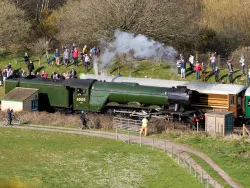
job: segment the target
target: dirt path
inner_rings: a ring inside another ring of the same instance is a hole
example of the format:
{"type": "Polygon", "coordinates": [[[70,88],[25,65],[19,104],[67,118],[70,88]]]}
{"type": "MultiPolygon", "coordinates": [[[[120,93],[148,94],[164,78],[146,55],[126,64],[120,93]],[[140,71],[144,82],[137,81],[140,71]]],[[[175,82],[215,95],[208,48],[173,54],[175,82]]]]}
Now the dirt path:
{"type": "MultiPolygon", "coordinates": [[[[25,126],[17,126],[16,128],[26,129],[39,130],[48,131],[59,132],[76,134],[80,134],[89,136],[93,136],[112,139],[119,139],[134,143],[152,146],[152,139],[153,138],[136,136],[132,135],[118,134],[110,132],[100,131],[83,130],[74,128],[62,128],[50,126],[32,125],[27,125],[25,126]]],[[[239,183],[235,181],[226,173],[213,161],[207,155],[188,146],[183,144],[178,144],[167,140],[155,139],[153,141],[154,148],[155,147],[163,149],[167,147],[168,150],[175,148],[175,152],[184,156],[189,157],[185,152],[189,152],[194,154],[198,156],[204,160],[232,187],[236,188],[240,188],[242,187],[239,183]]],[[[199,167],[198,170],[202,170],[202,174],[203,172],[207,173],[193,160],[193,166],[194,164],[197,170],[197,166],[199,167]]],[[[221,187],[217,181],[213,180],[217,186],[214,187],[221,187]]],[[[213,178],[206,174],[211,180],[213,178]]]]}

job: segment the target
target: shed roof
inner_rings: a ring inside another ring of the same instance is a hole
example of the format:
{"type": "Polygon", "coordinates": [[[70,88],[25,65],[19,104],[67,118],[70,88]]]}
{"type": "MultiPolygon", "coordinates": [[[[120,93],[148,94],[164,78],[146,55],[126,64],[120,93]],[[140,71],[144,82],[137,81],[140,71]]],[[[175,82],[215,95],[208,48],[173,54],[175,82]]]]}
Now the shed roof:
{"type": "Polygon", "coordinates": [[[17,87],[13,89],[4,96],[3,100],[16,100],[23,101],[32,95],[36,92],[38,91],[38,89],[28,88],[17,87]]]}
{"type": "Polygon", "coordinates": [[[170,87],[185,86],[189,89],[199,91],[197,92],[202,93],[209,94],[207,93],[216,94],[237,94],[246,89],[247,87],[243,85],[229,84],[216,84],[200,82],[179,81],[173,80],[154,79],[146,78],[142,78],[124,77],[104,76],[98,75],[100,76],[90,75],[86,75],[85,78],[90,79],[90,78],[99,80],[103,80],[117,82],[132,82],[137,83],[141,85],[151,86],[160,87],[170,87]]]}

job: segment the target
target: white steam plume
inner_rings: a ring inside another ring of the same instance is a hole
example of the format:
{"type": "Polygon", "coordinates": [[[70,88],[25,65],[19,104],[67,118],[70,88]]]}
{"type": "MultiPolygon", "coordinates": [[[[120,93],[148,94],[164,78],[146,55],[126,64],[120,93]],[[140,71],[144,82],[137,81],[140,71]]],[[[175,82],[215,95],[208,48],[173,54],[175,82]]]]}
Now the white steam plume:
{"type": "Polygon", "coordinates": [[[106,46],[101,50],[102,52],[100,58],[101,66],[104,67],[112,63],[112,61],[117,55],[122,54],[126,54],[126,58],[130,58],[131,60],[131,55],[133,58],[140,59],[147,59],[151,58],[157,60],[165,61],[175,59],[177,52],[174,48],[170,46],[166,46],[162,43],[152,40],[148,39],[146,36],[142,35],[136,35],[132,33],[118,31],[118,29],[115,33],[115,37],[113,41],[104,45],[106,46]]]}

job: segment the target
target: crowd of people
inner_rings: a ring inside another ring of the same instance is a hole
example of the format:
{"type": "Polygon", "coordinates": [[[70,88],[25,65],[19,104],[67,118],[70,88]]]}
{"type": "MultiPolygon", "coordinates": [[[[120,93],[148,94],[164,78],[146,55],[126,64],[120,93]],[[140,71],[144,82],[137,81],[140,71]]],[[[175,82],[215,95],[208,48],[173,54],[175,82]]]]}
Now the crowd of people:
{"type": "MultiPolygon", "coordinates": [[[[207,68],[204,62],[202,62],[196,61],[194,64],[194,57],[191,53],[188,60],[189,64],[189,68],[186,67],[186,62],[184,56],[181,54],[180,54],[177,60],[177,64],[176,62],[177,67],[177,71],[181,78],[185,80],[187,71],[190,71],[191,73],[195,73],[196,77],[197,80],[201,79],[205,82],[207,78],[206,77],[206,72],[207,68]]],[[[216,53],[212,53],[211,57],[209,59],[211,70],[212,75],[214,75],[215,81],[217,84],[220,80],[219,79],[219,77],[220,70],[217,65],[216,53]]],[[[232,59],[228,59],[226,63],[227,64],[228,74],[228,79],[230,84],[234,83],[233,82],[233,75],[234,71],[233,68],[232,59]]],[[[245,58],[243,54],[242,53],[239,62],[241,65],[242,74],[245,75],[245,58]]],[[[250,84],[250,70],[249,68],[248,77],[248,81],[250,84]]],[[[224,85],[225,82],[222,78],[221,83],[223,83],[224,85]]]]}
{"type": "Polygon", "coordinates": [[[46,61],[48,64],[53,66],[54,64],[59,65],[64,65],[68,67],[71,62],[75,65],[73,66],[78,66],[79,64],[79,59],[81,59],[82,64],[83,68],[84,66],[87,72],[88,68],[88,66],[90,66],[91,61],[95,56],[99,56],[100,54],[100,50],[98,47],[94,47],[90,49],[89,50],[86,44],[80,52],[73,42],[73,44],[69,49],[66,45],[62,46],[62,51],[63,51],[62,55],[59,49],[56,49],[54,54],[53,54],[51,58],[47,53],[46,57],[46,61]]]}
{"type": "MultiPolygon", "coordinates": [[[[59,49],[58,50],[57,48],[51,58],[49,54],[46,54],[45,60],[49,66],[58,65],[64,65],[67,67],[72,63],[76,68],[79,64],[79,58],[81,62],[86,71],[88,71],[89,66],[91,66],[91,63],[95,57],[99,57],[100,53],[100,49],[97,47],[89,48],[85,44],[81,52],[76,47],[74,43],[73,43],[71,47],[69,49],[65,44],[62,48],[63,53],[61,53],[59,49]]],[[[24,78],[28,76],[34,76],[39,79],[46,79],[57,80],[68,79],[77,78],[77,73],[75,69],[73,68],[69,71],[62,73],[52,72],[50,76],[49,75],[44,69],[41,73],[39,72],[34,72],[35,68],[34,64],[32,60],[32,59],[27,52],[24,55],[24,62],[26,65],[28,72],[27,72],[23,69],[22,68],[20,72],[15,72],[15,76],[23,77],[24,78]]],[[[4,70],[0,69],[0,85],[4,84],[6,79],[7,78],[13,74],[11,63],[8,63],[8,64],[4,70]]]]}

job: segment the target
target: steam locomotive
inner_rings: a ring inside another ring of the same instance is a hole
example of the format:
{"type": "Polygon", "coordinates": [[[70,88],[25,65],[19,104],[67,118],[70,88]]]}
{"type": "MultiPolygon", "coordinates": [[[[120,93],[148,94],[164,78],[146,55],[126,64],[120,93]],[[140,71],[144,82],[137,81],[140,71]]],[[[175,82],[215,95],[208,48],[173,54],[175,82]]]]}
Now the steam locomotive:
{"type": "Polygon", "coordinates": [[[191,90],[184,86],[172,87],[165,87],[147,86],[139,85],[138,83],[120,82],[113,82],[99,81],[95,79],[71,79],[58,81],[54,81],[46,79],[30,78],[7,78],[5,86],[5,92],[7,93],[16,87],[27,88],[33,88],[38,89],[38,102],[39,110],[53,111],[55,109],[63,111],[84,111],[126,115],[133,116],[149,116],[161,118],[177,118],[180,120],[191,121],[194,113],[195,113],[191,106],[198,98],[198,92],[191,90]]]}

